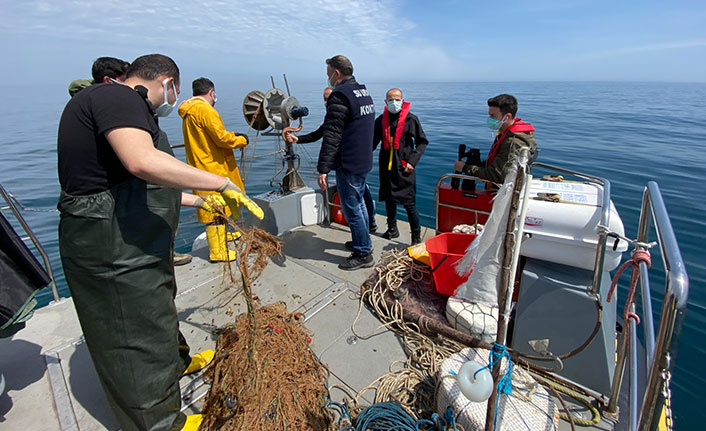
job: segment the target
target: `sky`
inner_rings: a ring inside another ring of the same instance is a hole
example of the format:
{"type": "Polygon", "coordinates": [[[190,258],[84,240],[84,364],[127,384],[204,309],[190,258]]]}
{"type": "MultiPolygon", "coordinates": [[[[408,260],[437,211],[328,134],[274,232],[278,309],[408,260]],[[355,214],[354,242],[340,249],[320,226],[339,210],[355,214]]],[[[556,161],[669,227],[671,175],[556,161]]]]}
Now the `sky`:
{"type": "Polygon", "coordinates": [[[141,55],[158,52],[171,56],[186,76],[206,75],[215,79],[250,79],[286,73],[295,79],[326,83],[324,59],[340,53],[350,57],[360,82],[559,81],[635,81],[706,82],[706,2],[702,0],[679,1],[581,0],[486,1],[312,0],[303,2],[278,0],[179,1],[175,0],[68,1],[64,0],[0,0],[0,54],[4,60],[0,73],[3,82],[40,80],[49,83],[64,83],[80,77],[90,77],[90,65],[98,56],[114,56],[130,61],[141,55]]]}

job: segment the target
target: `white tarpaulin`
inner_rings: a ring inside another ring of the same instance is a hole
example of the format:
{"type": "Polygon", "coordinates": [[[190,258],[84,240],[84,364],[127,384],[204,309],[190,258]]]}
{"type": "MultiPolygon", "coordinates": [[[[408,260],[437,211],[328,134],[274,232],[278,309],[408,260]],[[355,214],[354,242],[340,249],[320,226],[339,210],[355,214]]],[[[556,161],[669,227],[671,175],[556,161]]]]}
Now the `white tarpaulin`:
{"type": "Polygon", "coordinates": [[[471,244],[466,251],[465,255],[458,263],[456,267],[457,274],[464,276],[472,271],[467,281],[459,286],[453,296],[474,302],[482,303],[497,307],[500,284],[500,272],[503,255],[505,235],[512,197],[512,193],[518,165],[521,161],[517,160],[508,171],[503,184],[496,195],[490,215],[482,231],[471,244]]]}

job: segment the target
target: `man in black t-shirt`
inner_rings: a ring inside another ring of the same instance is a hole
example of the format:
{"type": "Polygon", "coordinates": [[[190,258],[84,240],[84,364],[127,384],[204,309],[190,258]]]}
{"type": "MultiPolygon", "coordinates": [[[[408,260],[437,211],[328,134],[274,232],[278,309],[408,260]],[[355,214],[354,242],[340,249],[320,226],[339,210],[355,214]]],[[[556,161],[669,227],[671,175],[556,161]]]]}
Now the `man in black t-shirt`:
{"type": "MultiPolygon", "coordinates": [[[[71,82],[69,86],[69,93],[72,97],[82,90],[92,85],[101,83],[110,84],[121,84],[126,78],[127,69],[130,64],[124,60],[112,57],[99,57],[93,62],[92,69],[92,73],[93,79],[89,80],[85,79],[78,79],[71,82]]],[[[193,259],[190,254],[179,253],[175,251],[173,253],[173,262],[175,266],[188,264],[193,259]]],[[[162,139],[167,139],[165,134],[162,139]]]]}
{"type": "Polygon", "coordinates": [[[137,58],[128,69],[125,85],[97,84],[83,90],[68,102],[60,120],[57,146],[61,189],[59,237],[62,264],[86,341],[99,378],[123,430],[179,430],[185,424],[185,417],[180,411],[179,379],[189,364],[188,347],[178,328],[178,319],[173,299],[176,291],[171,255],[180,204],[209,209],[212,205],[180,189],[217,190],[234,212],[243,204],[261,219],[262,211],[227,179],[192,167],[174,158],[158,126],[156,116],[166,116],[176,104],[179,91],[179,68],[169,57],[155,54],[137,58]]]}

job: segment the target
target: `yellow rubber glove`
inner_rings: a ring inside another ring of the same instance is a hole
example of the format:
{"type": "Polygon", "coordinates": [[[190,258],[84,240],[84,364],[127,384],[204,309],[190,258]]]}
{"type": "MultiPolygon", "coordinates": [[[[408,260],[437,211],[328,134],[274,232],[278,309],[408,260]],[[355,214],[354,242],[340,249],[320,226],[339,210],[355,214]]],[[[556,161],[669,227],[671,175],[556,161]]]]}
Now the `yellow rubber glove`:
{"type": "Polygon", "coordinates": [[[227,182],[218,190],[233,214],[237,214],[238,207],[243,206],[247,208],[251,213],[259,219],[264,219],[264,212],[257,204],[247,197],[247,195],[236,185],[227,178],[227,182]]]}
{"type": "Polygon", "coordinates": [[[212,194],[205,197],[206,198],[198,197],[194,202],[194,206],[196,207],[212,213],[217,213],[217,208],[223,209],[226,205],[225,201],[221,195],[212,194]]]}

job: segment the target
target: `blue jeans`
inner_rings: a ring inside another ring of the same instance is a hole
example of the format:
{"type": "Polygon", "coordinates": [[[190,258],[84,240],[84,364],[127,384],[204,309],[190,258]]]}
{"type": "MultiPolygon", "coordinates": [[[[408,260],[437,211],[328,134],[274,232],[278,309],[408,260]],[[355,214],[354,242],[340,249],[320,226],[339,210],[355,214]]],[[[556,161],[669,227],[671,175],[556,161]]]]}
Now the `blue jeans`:
{"type": "Polygon", "coordinates": [[[371,194],[370,188],[366,184],[363,196],[369,220],[369,227],[376,226],[375,217],[375,210],[376,206],[371,194]]]}
{"type": "Polygon", "coordinates": [[[351,231],[354,254],[359,255],[366,255],[370,253],[372,246],[369,234],[369,219],[363,196],[366,186],[365,179],[365,175],[354,174],[345,172],[340,169],[336,171],[336,184],[341,203],[342,209],[351,231]]]}

